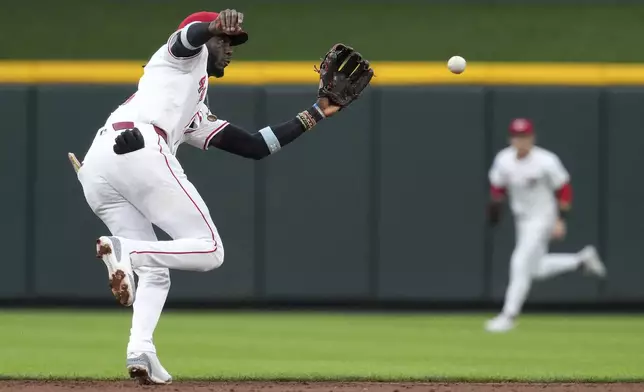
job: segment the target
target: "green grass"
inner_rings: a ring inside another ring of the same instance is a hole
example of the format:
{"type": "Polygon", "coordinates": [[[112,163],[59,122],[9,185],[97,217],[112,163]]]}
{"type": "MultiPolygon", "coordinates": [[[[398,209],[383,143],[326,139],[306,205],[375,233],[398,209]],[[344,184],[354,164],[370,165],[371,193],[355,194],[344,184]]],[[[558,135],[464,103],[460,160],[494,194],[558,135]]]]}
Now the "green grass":
{"type": "MultiPolygon", "coordinates": [[[[215,312],[193,313],[169,312],[163,315],[156,337],[160,358],[177,379],[235,379],[398,380],[458,380],[481,381],[504,380],[529,381],[644,381],[644,316],[527,316],[522,319],[520,328],[506,335],[491,335],[482,331],[482,324],[487,315],[269,313],[231,313],[215,312]]],[[[0,312],[0,375],[5,377],[50,378],[123,378],[124,360],[130,320],[129,310],[116,312],[64,312],[8,311],[0,312]]]]}

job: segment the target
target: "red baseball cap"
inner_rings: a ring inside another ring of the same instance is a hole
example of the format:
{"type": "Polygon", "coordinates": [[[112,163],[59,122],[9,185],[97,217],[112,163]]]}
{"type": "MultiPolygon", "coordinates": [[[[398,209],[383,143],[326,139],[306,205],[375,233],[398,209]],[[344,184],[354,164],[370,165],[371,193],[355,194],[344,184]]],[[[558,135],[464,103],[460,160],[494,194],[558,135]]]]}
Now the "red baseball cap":
{"type": "Polygon", "coordinates": [[[517,118],[512,120],[509,126],[509,132],[511,136],[515,136],[532,135],[534,132],[534,128],[532,123],[529,119],[523,118],[517,118]]]}
{"type": "MultiPolygon", "coordinates": [[[[201,11],[192,14],[185,18],[178,27],[177,30],[179,30],[183,28],[189,24],[195,22],[206,22],[208,23],[213,21],[217,18],[219,14],[215,12],[201,11]]],[[[243,31],[239,34],[233,35],[229,35],[231,41],[231,45],[234,46],[240,45],[248,41],[248,34],[243,31]]]]}

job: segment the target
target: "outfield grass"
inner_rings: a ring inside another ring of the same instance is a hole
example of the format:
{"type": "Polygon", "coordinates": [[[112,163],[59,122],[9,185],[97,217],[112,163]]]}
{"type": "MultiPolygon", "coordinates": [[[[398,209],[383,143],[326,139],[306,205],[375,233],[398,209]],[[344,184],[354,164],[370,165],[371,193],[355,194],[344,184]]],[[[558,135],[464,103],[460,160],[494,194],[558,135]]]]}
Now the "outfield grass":
{"type": "MultiPolygon", "coordinates": [[[[520,328],[506,335],[489,335],[481,329],[487,315],[401,314],[370,314],[173,312],[164,314],[156,335],[156,343],[163,363],[177,379],[293,379],[454,380],[627,381],[644,380],[644,316],[527,316],[521,320],[520,328]]],[[[120,378],[124,376],[124,352],[129,329],[130,313],[125,310],[114,312],[0,311],[0,375],[7,377],[100,378],[120,378]]]]}

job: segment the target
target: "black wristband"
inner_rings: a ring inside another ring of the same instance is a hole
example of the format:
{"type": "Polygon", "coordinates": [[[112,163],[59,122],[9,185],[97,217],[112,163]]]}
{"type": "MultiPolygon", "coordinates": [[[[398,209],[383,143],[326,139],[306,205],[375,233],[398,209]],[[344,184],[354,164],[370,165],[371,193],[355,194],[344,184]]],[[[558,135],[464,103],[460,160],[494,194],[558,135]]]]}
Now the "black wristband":
{"type": "Polygon", "coordinates": [[[564,220],[568,217],[569,213],[569,210],[559,209],[559,218],[563,220],[564,220]]]}
{"type": "Polygon", "coordinates": [[[305,111],[298,113],[297,118],[301,123],[305,131],[309,130],[315,126],[319,122],[326,118],[323,112],[316,103],[310,108],[305,111]]]}

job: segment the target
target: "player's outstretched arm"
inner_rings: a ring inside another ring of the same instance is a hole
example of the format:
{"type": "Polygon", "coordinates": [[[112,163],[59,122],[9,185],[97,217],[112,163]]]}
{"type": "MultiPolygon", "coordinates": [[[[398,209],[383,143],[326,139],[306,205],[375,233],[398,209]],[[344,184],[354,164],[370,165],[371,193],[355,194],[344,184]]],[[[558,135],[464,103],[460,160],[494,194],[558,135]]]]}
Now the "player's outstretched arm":
{"type": "Polygon", "coordinates": [[[261,159],[276,152],[312,128],[321,121],[335,114],[355,101],[369,84],[375,74],[368,61],[352,48],[343,44],[335,44],[325,55],[319,67],[320,81],[318,91],[318,100],[311,108],[298,114],[294,119],[278,125],[265,127],[256,133],[251,134],[236,126],[229,125],[210,140],[209,145],[229,152],[238,155],[254,159],[261,159]]]}
{"type": "Polygon", "coordinates": [[[228,125],[210,140],[209,145],[236,155],[257,160],[262,159],[276,152],[302,135],[324,119],[338,111],[329,105],[327,101],[320,100],[309,109],[297,114],[292,120],[273,126],[268,126],[253,134],[233,124],[228,125]]]}

